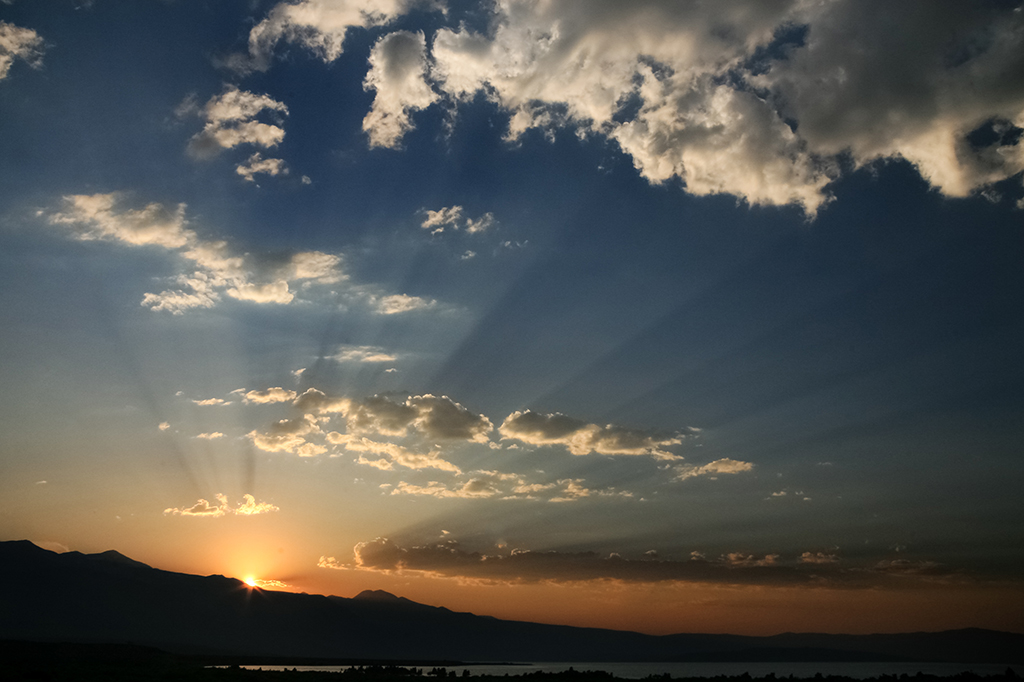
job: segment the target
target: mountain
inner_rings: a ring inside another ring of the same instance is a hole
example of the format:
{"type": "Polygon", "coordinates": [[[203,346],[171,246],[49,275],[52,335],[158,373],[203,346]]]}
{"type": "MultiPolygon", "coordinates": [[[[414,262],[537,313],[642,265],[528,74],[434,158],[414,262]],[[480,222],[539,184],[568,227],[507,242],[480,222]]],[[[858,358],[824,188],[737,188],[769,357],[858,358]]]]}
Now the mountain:
{"type": "Polygon", "coordinates": [[[144,645],[178,653],[226,656],[368,660],[531,661],[657,661],[718,660],[885,661],[889,660],[1012,663],[1024,662],[1024,635],[981,630],[860,636],[788,633],[771,637],[684,634],[660,636],[609,630],[508,621],[424,605],[378,590],[366,590],[354,598],[288,593],[249,588],[242,581],[217,575],[204,577],[158,570],[112,551],[97,554],[53,553],[26,541],[0,542],[0,640],[144,645]]]}

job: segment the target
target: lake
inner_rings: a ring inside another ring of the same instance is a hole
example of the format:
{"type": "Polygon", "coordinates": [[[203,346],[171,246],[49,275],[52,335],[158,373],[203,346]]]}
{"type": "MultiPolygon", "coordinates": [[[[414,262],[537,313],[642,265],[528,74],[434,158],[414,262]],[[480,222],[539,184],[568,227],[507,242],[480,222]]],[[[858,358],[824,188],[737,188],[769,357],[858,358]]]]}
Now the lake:
{"type": "MultiPolygon", "coordinates": [[[[952,676],[965,671],[983,675],[1003,674],[1010,667],[1019,675],[1024,675],[1024,666],[1001,664],[927,663],[860,662],[856,663],[832,662],[813,663],[805,662],[705,662],[683,663],[621,663],[579,662],[545,663],[446,665],[448,672],[454,671],[460,676],[465,669],[472,675],[521,675],[536,672],[560,672],[572,668],[577,671],[605,671],[624,679],[636,679],[667,673],[673,677],[713,677],[721,675],[733,676],[748,673],[753,677],[761,677],[773,673],[779,677],[813,678],[815,674],[844,676],[857,679],[864,679],[888,675],[915,675],[919,672],[939,676],[952,676]]],[[[341,671],[351,666],[265,666],[241,666],[247,669],[317,671],[341,671]]]]}

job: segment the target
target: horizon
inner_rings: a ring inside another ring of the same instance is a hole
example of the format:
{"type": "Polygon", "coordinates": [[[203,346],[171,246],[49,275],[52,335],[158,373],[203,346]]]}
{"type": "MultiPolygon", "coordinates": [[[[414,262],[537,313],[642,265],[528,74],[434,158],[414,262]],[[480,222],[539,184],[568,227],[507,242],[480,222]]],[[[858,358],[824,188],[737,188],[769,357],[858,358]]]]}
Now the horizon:
{"type": "Polygon", "coordinates": [[[1018,0],[878,3],[636,0],[239,0],[216,3],[0,0],[0,520],[0,534],[56,551],[117,552],[161,570],[232,577],[280,590],[341,595],[377,588],[419,602],[506,619],[648,632],[903,632],[977,627],[1024,634],[1024,458],[1024,266],[1024,5],[1018,0]]]}

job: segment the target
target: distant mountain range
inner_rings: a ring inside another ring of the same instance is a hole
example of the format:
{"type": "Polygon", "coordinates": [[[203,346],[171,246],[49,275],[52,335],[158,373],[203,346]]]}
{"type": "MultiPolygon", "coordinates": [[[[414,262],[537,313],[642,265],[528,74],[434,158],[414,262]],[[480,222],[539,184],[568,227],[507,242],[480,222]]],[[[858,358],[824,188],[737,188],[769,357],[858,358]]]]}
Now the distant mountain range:
{"type": "Polygon", "coordinates": [[[508,621],[424,605],[381,591],[366,591],[353,598],[289,593],[248,588],[242,581],[217,575],[204,577],[155,569],[113,551],[89,555],[76,552],[57,554],[26,541],[0,542],[0,640],[148,645],[175,653],[228,657],[420,661],[912,661],[1010,664],[1024,662],[1024,635],[976,629],[928,633],[869,635],[783,634],[769,637],[691,634],[655,636],[630,632],[508,621]]]}

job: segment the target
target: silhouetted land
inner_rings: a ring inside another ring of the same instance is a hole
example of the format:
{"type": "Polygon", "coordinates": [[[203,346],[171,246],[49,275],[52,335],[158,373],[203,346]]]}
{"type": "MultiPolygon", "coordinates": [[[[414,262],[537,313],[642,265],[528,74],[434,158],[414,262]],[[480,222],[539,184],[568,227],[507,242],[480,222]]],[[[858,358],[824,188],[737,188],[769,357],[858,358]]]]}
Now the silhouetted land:
{"type": "MultiPolygon", "coordinates": [[[[94,644],[120,643],[140,646],[94,664],[131,665],[146,647],[180,656],[206,656],[206,662],[290,665],[334,665],[387,661],[435,667],[457,661],[728,662],[934,662],[1007,665],[1024,663],[1024,635],[977,629],[896,634],[842,635],[788,633],[767,637],[706,634],[649,635],[631,632],[507,621],[425,605],[379,591],[368,591],[351,598],[279,592],[251,588],[233,578],[175,573],[153,568],[112,551],[88,555],[75,552],[56,554],[25,541],[0,543],[0,640],[94,644]]],[[[160,669],[163,653],[138,664],[148,671],[160,669]]]]}
{"type": "MultiPolygon", "coordinates": [[[[404,682],[443,680],[494,682],[614,682],[620,679],[607,672],[569,669],[558,673],[534,672],[517,675],[459,675],[443,666],[427,666],[383,664],[367,664],[341,671],[253,670],[237,666],[211,667],[209,657],[180,656],[152,648],[130,645],[47,643],[0,641],[0,679],[31,682],[259,682],[404,682]]],[[[646,682],[684,682],[700,680],[719,682],[800,682],[803,678],[815,682],[1022,682],[1010,668],[998,675],[979,675],[967,672],[945,677],[930,675],[888,675],[862,680],[841,676],[816,676],[809,678],[740,675],[705,678],[671,677],[667,674],[647,676],[646,682]]]]}

